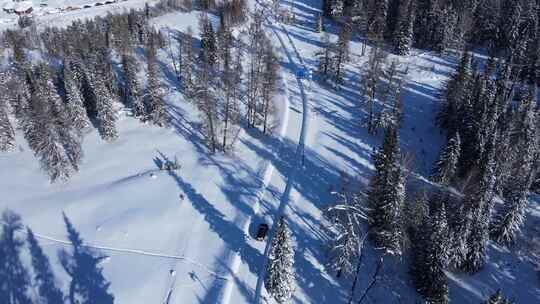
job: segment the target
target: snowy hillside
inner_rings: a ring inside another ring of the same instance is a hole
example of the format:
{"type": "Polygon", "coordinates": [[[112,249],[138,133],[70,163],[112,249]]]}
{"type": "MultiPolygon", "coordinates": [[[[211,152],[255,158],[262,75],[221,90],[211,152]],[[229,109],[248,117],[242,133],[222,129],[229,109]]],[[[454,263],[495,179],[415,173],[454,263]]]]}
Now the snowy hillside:
{"type": "MultiPolygon", "coordinates": [[[[228,153],[210,154],[203,135],[201,113],[176,85],[172,64],[165,48],[158,52],[161,82],[167,89],[165,99],[171,119],[170,127],[162,128],[134,119],[128,109],[118,106],[118,140],[105,142],[94,128],[86,128],[83,145],[84,157],[79,171],[69,181],[51,184],[20,130],[16,130],[16,149],[0,154],[0,210],[8,208],[21,215],[23,223],[32,229],[50,260],[62,291],[68,294],[69,278],[56,255],[60,248],[70,249],[62,216],[64,211],[88,246],[108,257],[100,262],[116,303],[275,303],[264,284],[274,225],[281,216],[285,217],[292,236],[295,282],[292,303],[349,303],[352,281],[350,277],[338,278],[328,266],[328,248],[332,238],[323,211],[337,199],[333,192],[341,190],[367,192],[374,170],[372,154],[381,145],[384,131],[371,135],[365,126],[368,114],[361,105],[360,80],[372,48],[357,34],[350,41],[351,59],[344,67],[344,84],[337,90],[317,76],[318,64],[314,54],[323,48],[323,34],[315,31],[315,16],[321,12],[319,0],[280,1],[282,6],[297,16],[292,24],[278,22],[266,3],[251,1],[249,7],[265,9],[264,29],[278,53],[280,66],[271,134],[242,126],[233,150],[228,153]],[[254,239],[260,223],[268,223],[271,228],[268,237],[262,241],[254,239]],[[178,170],[161,170],[163,164],[176,158],[181,166],[178,170]]],[[[434,123],[442,88],[459,64],[459,56],[414,49],[409,56],[388,55],[388,61],[397,60],[397,70],[408,72],[401,96],[403,119],[399,133],[402,153],[411,157],[407,182],[414,188],[435,187],[429,179],[445,137],[434,123]]],[[[499,288],[516,303],[540,303],[539,255],[531,241],[540,236],[540,199],[534,196],[528,208],[524,234],[511,249],[489,243],[487,265],[475,275],[448,272],[450,303],[482,303],[499,288]]],[[[408,271],[409,256],[386,258],[381,271],[377,272],[380,252],[367,242],[354,295],[355,303],[369,291],[362,303],[419,303],[423,299],[415,290],[408,271]],[[375,273],[378,282],[369,288],[375,273]]],[[[66,26],[74,20],[133,8],[142,9],[145,1],[133,0],[73,11],[53,10],[97,1],[74,1],[53,1],[35,12],[38,27],[51,25],[66,26]]],[[[199,10],[188,12],[172,12],[151,19],[150,23],[165,34],[193,28],[199,42],[199,10]]],[[[339,34],[339,25],[326,19],[325,28],[334,42],[339,34]]],[[[14,16],[3,12],[1,28],[10,28],[17,24],[14,16]]],[[[235,36],[247,30],[247,24],[235,30],[235,36]]],[[[27,266],[30,259],[26,249],[22,258],[27,266]]],[[[211,23],[218,25],[219,17],[210,15],[211,23]]],[[[476,54],[479,62],[485,62],[486,56],[476,54]]]]}

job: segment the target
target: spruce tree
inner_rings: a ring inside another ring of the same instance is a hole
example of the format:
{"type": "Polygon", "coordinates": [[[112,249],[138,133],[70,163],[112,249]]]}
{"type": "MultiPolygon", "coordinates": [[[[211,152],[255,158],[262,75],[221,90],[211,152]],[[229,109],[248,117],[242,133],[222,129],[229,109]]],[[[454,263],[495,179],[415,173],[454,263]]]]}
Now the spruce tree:
{"type": "Polygon", "coordinates": [[[71,124],[75,129],[80,131],[90,126],[90,123],[85,106],[81,90],[75,78],[74,72],[72,67],[69,62],[65,62],[63,66],[63,80],[66,103],[67,111],[71,120],[71,124]]]}
{"type": "Polygon", "coordinates": [[[515,157],[516,161],[515,165],[516,169],[512,172],[505,190],[505,197],[506,203],[503,209],[496,216],[492,229],[492,235],[495,240],[502,244],[510,244],[515,240],[519,233],[524,222],[526,210],[528,193],[535,177],[535,163],[537,160],[539,142],[538,137],[536,110],[536,99],[537,93],[536,84],[530,84],[529,88],[523,98],[522,105],[516,119],[521,123],[516,128],[514,134],[518,137],[516,153],[515,157]]]}
{"type": "Polygon", "coordinates": [[[341,84],[343,80],[344,64],[349,61],[349,43],[351,38],[352,32],[352,26],[349,22],[345,22],[341,28],[338,38],[338,40],[334,48],[334,56],[332,60],[334,64],[334,80],[337,85],[341,84]]]}
{"type": "Polygon", "coordinates": [[[367,17],[368,17],[367,24],[367,34],[369,39],[373,41],[382,41],[384,32],[386,27],[386,23],[388,7],[388,0],[368,0],[367,17]]]}
{"type": "Polygon", "coordinates": [[[194,77],[195,69],[195,51],[193,47],[193,32],[190,26],[187,30],[182,37],[181,63],[182,83],[185,95],[190,98],[193,96],[195,89],[194,77]]]}
{"type": "Polygon", "coordinates": [[[146,120],[147,116],[146,110],[139,82],[137,76],[138,71],[138,67],[137,63],[135,59],[132,55],[126,53],[122,55],[122,66],[124,77],[124,83],[123,92],[124,104],[131,107],[133,112],[133,116],[143,121],[146,120]]]}
{"type": "Polygon", "coordinates": [[[442,151],[434,171],[433,180],[435,182],[444,185],[450,185],[456,174],[458,162],[460,156],[461,142],[460,138],[459,133],[455,133],[455,134],[448,142],[445,149],[442,151]]]}
{"type": "Polygon", "coordinates": [[[414,0],[407,0],[409,1],[404,1],[399,5],[403,7],[400,8],[401,16],[399,20],[398,26],[394,35],[394,51],[397,55],[404,56],[409,55],[413,37],[413,28],[415,13],[414,0]]]}
{"type": "Polygon", "coordinates": [[[81,237],[65,214],[63,214],[64,220],[68,234],[68,238],[72,246],[71,252],[63,249],[59,253],[59,258],[63,267],[72,279],[70,285],[68,298],[71,304],[110,304],[114,303],[114,296],[108,291],[110,284],[104,277],[102,273],[102,268],[98,265],[105,257],[97,254],[87,247],[85,247],[81,237]]]}
{"type": "Polygon", "coordinates": [[[397,131],[393,126],[386,129],[383,145],[379,149],[374,156],[375,174],[371,181],[368,199],[369,213],[368,212],[371,237],[377,247],[384,249],[388,253],[400,256],[403,236],[402,229],[402,210],[405,193],[404,177],[401,166],[401,156],[397,131]]]}
{"type": "Polygon", "coordinates": [[[64,302],[62,291],[56,286],[54,274],[51,268],[50,262],[40,246],[31,229],[27,227],[27,240],[29,247],[34,272],[33,283],[37,287],[39,295],[39,303],[46,304],[63,304],[64,302]]]}
{"type": "Polygon", "coordinates": [[[29,275],[20,258],[20,253],[24,243],[19,238],[16,234],[20,232],[23,228],[20,216],[9,210],[5,210],[2,214],[1,220],[2,228],[2,232],[0,236],[0,299],[2,299],[2,303],[11,304],[31,304],[32,302],[28,295],[28,289],[30,286],[30,280],[29,275]]]}
{"type": "Polygon", "coordinates": [[[146,104],[148,108],[148,112],[149,120],[156,125],[162,127],[167,125],[169,120],[164,101],[157,73],[158,71],[156,53],[156,48],[152,37],[146,52],[147,54],[147,79],[146,104]]]}
{"type": "Polygon", "coordinates": [[[0,101],[0,152],[12,151],[15,147],[15,136],[13,128],[9,120],[7,110],[7,106],[5,101],[0,101]]]}
{"type": "Polygon", "coordinates": [[[199,25],[201,36],[201,51],[200,56],[201,60],[206,61],[210,66],[214,66],[217,62],[217,43],[212,24],[209,19],[207,13],[201,13],[199,20],[199,25]]]}
{"type": "Polygon", "coordinates": [[[486,302],[483,303],[488,304],[512,304],[512,302],[506,298],[504,294],[502,293],[500,289],[493,294],[492,294],[486,302]]]}
{"type": "Polygon", "coordinates": [[[445,204],[437,201],[435,206],[433,203],[430,209],[430,214],[423,219],[421,226],[415,235],[413,242],[411,271],[416,289],[429,303],[448,303],[448,281],[444,270],[448,264],[449,240],[449,230],[446,215],[446,209],[445,204]]]}
{"type": "Polygon", "coordinates": [[[291,237],[284,219],[280,218],[275,235],[272,240],[265,281],[265,285],[267,290],[274,298],[279,303],[284,303],[290,300],[294,291],[294,252],[291,241],[291,237]]]}

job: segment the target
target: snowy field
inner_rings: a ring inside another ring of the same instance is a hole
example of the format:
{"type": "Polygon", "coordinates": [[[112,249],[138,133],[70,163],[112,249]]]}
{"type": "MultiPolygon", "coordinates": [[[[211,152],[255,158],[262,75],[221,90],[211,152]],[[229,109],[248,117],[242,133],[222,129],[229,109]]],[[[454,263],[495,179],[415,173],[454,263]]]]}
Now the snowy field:
{"type": "MultiPolygon", "coordinates": [[[[368,56],[361,56],[361,39],[355,36],[351,44],[352,62],[347,65],[345,86],[340,91],[297,77],[299,70],[316,69],[313,53],[320,48],[322,34],[314,32],[313,16],[319,12],[320,3],[315,0],[302,0],[293,2],[283,1],[282,5],[294,7],[298,19],[294,25],[281,25],[270,16],[266,28],[281,58],[282,79],[276,101],[277,109],[273,134],[267,137],[254,130],[242,130],[233,154],[209,156],[200,134],[197,110],[168,81],[171,69],[165,54],[160,57],[164,68],[164,84],[171,87],[167,100],[173,119],[172,127],[165,129],[143,124],[122,113],[118,123],[119,139],[112,143],[103,142],[95,130],[89,130],[83,146],[85,157],[79,173],[65,184],[50,184],[21,134],[17,135],[17,151],[0,155],[0,209],[10,208],[22,215],[24,223],[33,229],[51,260],[62,287],[67,290],[67,277],[56,257],[57,250],[66,245],[66,235],[61,213],[65,212],[79,230],[84,240],[108,256],[102,265],[117,303],[253,303],[260,298],[272,303],[261,284],[266,243],[253,240],[254,230],[263,221],[271,223],[282,213],[288,218],[295,245],[296,290],[293,303],[347,303],[350,286],[349,280],[339,280],[325,270],[327,237],[321,225],[323,208],[333,201],[331,191],[342,185],[343,176],[348,182],[347,187],[366,187],[373,170],[371,152],[379,146],[382,135],[370,136],[362,125],[367,115],[361,110],[358,83],[360,68],[368,56]],[[182,169],[170,172],[158,170],[159,163],[177,157],[182,169]]],[[[429,173],[444,139],[433,123],[439,90],[456,65],[456,58],[415,50],[410,57],[399,58],[401,68],[409,67],[408,83],[403,93],[404,122],[400,134],[403,150],[414,155],[414,171],[410,178],[422,180],[429,173]]],[[[517,303],[540,303],[540,282],[525,243],[510,251],[492,246],[489,250],[489,263],[484,270],[473,276],[449,274],[451,303],[479,303],[499,288],[517,303]]],[[[374,287],[366,303],[415,303],[421,299],[413,289],[404,263],[385,263],[383,282],[374,287]]],[[[37,16],[38,24],[64,25],[75,19],[145,5],[143,0],[128,1],[84,10],[37,16]]],[[[197,29],[197,11],[190,13],[171,13],[152,20],[156,27],[169,30],[197,29]]],[[[360,294],[369,284],[376,261],[369,248],[356,292],[360,294]]],[[[533,203],[526,228],[532,235],[540,224],[540,205],[533,203]]]]}

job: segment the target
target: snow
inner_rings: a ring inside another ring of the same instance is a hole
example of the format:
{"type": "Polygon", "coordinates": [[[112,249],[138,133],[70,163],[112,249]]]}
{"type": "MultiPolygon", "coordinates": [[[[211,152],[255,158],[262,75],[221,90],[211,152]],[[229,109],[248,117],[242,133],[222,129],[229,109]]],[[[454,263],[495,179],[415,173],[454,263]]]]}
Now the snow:
{"type": "MultiPolygon", "coordinates": [[[[112,143],[102,142],[95,130],[88,130],[83,147],[85,156],[80,172],[67,183],[50,185],[19,131],[16,151],[0,155],[0,209],[10,208],[22,215],[25,224],[33,229],[51,260],[64,290],[68,288],[68,278],[56,257],[57,250],[69,245],[61,215],[65,211],[89,246],[109,256],[102,265],[117,303],[260,303],[265,299],[272,303],[263,286],[265,263],[273,230],[264,243],[253,239],[257,224],[264,221],[272,226],[283,214],[287,219],[295,250],[296,289],[292,303],[345,303],[351,282],[337,279],[325,269],[327,236],[322,226],[322,209],[333,201],[331,191],[340,185],[340,176],[349,176],[349,187],[365,189],[373,170],[370,153],[380,144],[382,135],[370,136],[361,124],[366,115],[359,105],[358,80],[360,69],[368,57],[360,54],[362,40],[354,39],[351,43],[353,61],[346,68],[346,85],[339,92],[317,82],[297,77],[300,70],[316,70],[316,64],[312,55],[320,46],[322,34],[314,33],[310,20],[321,4],[312,0],[303,0],[292,3],[298,20],[295,25],[281,25],[270,18],[266,25],[269,35],[281,56],[282,66],[279,92],[276,98],[278,123],[273,135],[265,136],[254,130],[243,130],[233,154],[209,156],[198,130],[197,109],[172,88],[167,98],[174,119],[171,127],[166,129],[144,124],[122,113],[118,123],[119,139],[112,143]],[[176,171],[158,170],[157,160],[177,156],[182,168],[176,171]]],[[[409,58],[399,58],[401,70],[409,66],[409,83],[403,92],[404,120],[400,135],[402,150],[416,156],[410,177],[424,182],[444,140],[433,124],[439,88],[456,66],[455,58],[415,50],[409,58]]],[[[457,303],[480,303],[487,295],[500,288],[518,303],[538,303],[540,296],[535,269],[528,251],[508,250],[492,245],[489,250],[490,259],[486,269],[473,276],[449,273],[451,301],[457,303]]],[[[374,303],[413,303],[419,299],[410,283],[405,261],[385,261],[382,283],[371,289],[370,300],[374,303]]],[[[36,12],[39,26],[53,25],[64,26],[77,19],[144,6],[144,0],[129,1],[77,11],[48,14],[43,9],[36,12]]],[[[154,26],[169,30],[184,30],[190,25],[198,36],[198,11],[190,13],[170,13],[152,20],[154,26]]],[[[368,286],[378,258],[374,249],[366,248],[362,274],[356,292],[357,297],[368,286]]],[[[529,213],[528,230],[540,221],[540,206],[535,202],[529,213]]],[[[66,1],[49,1],[48,9],[63,7],[66,1]]],[[[76,0],[68,3],[73,6],[90,2],[76,0]]],[[[168,63],[167,57],[161,54],[160,61],[168,63]]],[[[328,28],[334,34],[337,28],[328,28]]]]}

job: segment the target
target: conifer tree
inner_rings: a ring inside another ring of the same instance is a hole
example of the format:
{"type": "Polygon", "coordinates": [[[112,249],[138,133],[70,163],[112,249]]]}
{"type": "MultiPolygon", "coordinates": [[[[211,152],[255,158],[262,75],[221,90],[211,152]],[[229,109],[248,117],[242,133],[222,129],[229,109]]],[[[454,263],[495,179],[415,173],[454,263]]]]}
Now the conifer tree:
{"type": "Polygon", "coordinates": [[[388,10],[388,0],[368,0],[367,17],[368,17],[367,24],[367,34],[369,39],[373,41],[382,41],[386,25],[387,14],[388,10]]]}
{"type": "Polygon", "coordinates": [[[30,285],[30,280],[29,275],[20,258],[20,253],[24,243],[15,235],[23,229],[20,216],[9,210],[5,210],[2,214],[1,220],[2,228],[2,232],[0,236],[0,298],[4,304],[31,304],[32,302],[28,295],[27,290],[30,285]]]}
{"type": "Polygon", "coordinates": [[[443,185],[449,185],[452,181],[456,174],[458,162],[460,156],[461,142],[460,138],[459,133],[456,133],[448,142],[445,149],[442,151],[438,161],[436,165],[435,171],[433,177],[433,181],[439,183],[443,185]]]}
{"type": "Polygon", "coordinates": [[[267,290],[274,298],[279,303],[284,303],[289,301],[294,291],[294,270],[293,266],[294,262],[294,252],[291,241],[291,237],[284,219],[282,217],[279,222],[275,235],[272,240],[265,281],[265,285],[267,290]]]}
{"type": "Polygon", "coordinates": [[[411,271],[417,291],[430,303],[448,303],[448,281],[444,270],[448,264],[449,240],[449,230],[446,215],[446,208],[444,203],[436,202],[437,205],[431,205],[430,215],[425,217],[420,228],[415,235],[412,249],[413,259],[411,266],[411,271]]]}
{"type": "Polygon", "coordinates": [[[50,262],[40,246],[31,229],[27,227],[27,240],[31,256],[34,273],[33,281],[39,292],[39,303],[48,304],[63,304],[64,302],[62,291],[56,286],[54,274],[51,268],[50,262]]]}
{"type": "Polygon", "coordinates": [[[7,112],[7,106],[5,101],[0,101],[0,152],[12,151],[15,147],[15,136],[14,131],[9,119],[7,112]]]}
{"type": "Polygon", "coordinates": [[[489,240],[489,228],[493,206],[493,202],[495,178],[495,164],[494,160],[496,135],[492,135],[483,158],[480,163],[479,167],[478,183],[469,190],[464,199],[462,212],[460,216],[462,222],[458,226],[457,234],[460,240],[459,247],[461,251],[461,256],[457,255],[457,266],[464,271],[471,273],[477,272],[485,266],[487,243],[489,240]]]}
{"type": "Polygon", "coordinates": [[[383,145],[379,149],[374,156],[375,174],[371,181],[368,199],[369,213],[369,224],[372,238],[376,246],[382,248],[387,252],[394,255],[400,255],[403,235],[402,230],[402,209],[405,195],[404,184],[404,177],[401,166],[401,156],[397,131],[393,126],[386,129],[383,145]]]}
{"type": "Polygon", "coordinates": [[[140,86],[137,76],[138,70],[138,66],[134,57],[130,54],[124,53],[122,56],[122,66],[124,77],[123,98],[126,105],[131,107],[133,112],[133,116],[143,121],[146,120],[147,116],[146,109],[144,103],[140,86]]]}
{"type": "Polygon", "coordinates": [[[515,240],[524,222],[527,203],[528,193],[535,177],[535,163],[537,160],[539,140],[538,139],[538,132],[536,124],[536,99],[537,93],[536,84],[530,84],[529,88],[524,96],[518,119],[520,123],[515,132],[518,138],[516,153],[515,157],[516,161],[515,165],[516,169],[512,172],[505,190],[505,195],[506,203],[503,209],[496,216],[492,229],[492,235],[495,240],[502,244],[510,244],[515,240]]]}
{"type": "Polygon", "coordinates": [[[168,115],[166,110],[160,85],[157,73],[158,71],[156,53],[156,48],[154,38],[151,38],[146,51],[147,59],[147,87],[145,99],[146,99],[147,111],[149,120],[156,125],[162,127],[168,125],[168,115]]]}
{"type": "Polygon", "coordinates": [[[68,234],[68,238],[72,246],[71,252],[63,249],[59,253],[59,258],[63,267],[72,279],[70,285],[68,298],[71,304],[77,303],[84,304],[110,304],[114,303],[114,296],[108,291],[110,284],[104,277],[102,273],[102,268],[98,265],[105,257],[95,253],[89,248],[85,246],[79,234],[65,214],[63,214],[64,220],[68,234]]]}
{"type": "Polygon", "coordinates": [[[199,20],[199,24],[201,36],[201,51],[200,56],[201,60],[206,61],[210,66],[214,66],[217,62],[217,44],[215,34],[211,23],[206,13],[202,13],[199,20]]]}
{"type": "Polygon", "coordinates": [[[72,65],[65,61],[63,68],[63,80],[66,102],[67,111],[69,115],[73,128],[80,131],[90,126],[90,123],[85,106],[82,94],[81,89],[76,81],[72,65]]]}
{"type": "Polygon", "coordinates": [[[494,294],[493,293],[490,297],[486,302],[483,303],[487,304],[512,304],[512,302],[506,298],[499,288],[494,294]]]}
{"type": "Polygon", "coordinates": [[[181,65],[182,83],[186,96],[192,98],[195,90],[194,76],[195,68],[195,51],[193,47],[193,32],[191,27],[188,27],[187,31],[182,35],[181,65]]]}
{"type": "Polygon", "coordinates": [[[377,128],[375,118],[376,118],[375,107],[375,103],[379,87],[380,79],[383,73],[383,63],[385,59],[384,51],[378,47],[374,47],[370,53],[367,68],[362,72],[361,88],[368,114],[368,123],[367,121],[368,132],[374,134],[377,128]]]}
{"type": "Polygon", "coordinates": [[[334,56],[332,60],[334,64],[334,80],[337,85],[341,84],[343,80],[343,74],[344,64],[349,61],[349,43],[351,38],[352,32],[352,25],[347,21],[342,27],[339,34],[338,39],[334,48],[334,56]]]}
{"type": "Polygon", "coordinates": [[[407,1],[403,1],[400,5],[401,16],[398,23],[398,26],[394,35],[394,50],[397,55],[404,56],[409,55],[413,37],[413,28],[415,13],[414,0],[409,0],[407,1]]]}
{"type": "Polygon", "coordinates": [[[98,126],[98,130],[102,139],[108,141],[113,141],[118,138],[118,133],[116,127],[116,121],[117,119],[113,103],[114,101],[109,92],[107,88],[104,83],[98,82],[94,88],[94,92],[96,100],[96,107],[97,115],[96,117],[98,126]]]}
{"type": "Polygon", "coordinates": [[[328,77],[331,72],[333,68],[332,60],[333,56],[332,52],[333,52],[334,47],[333,43],[330,42],[330,38],[329,34],[325,32],[322,38],[321,43],[322,41],[322,46],[321,50],[315,53],[318,63],[318,71],[320,75],[324,78],[328,77]]]}

